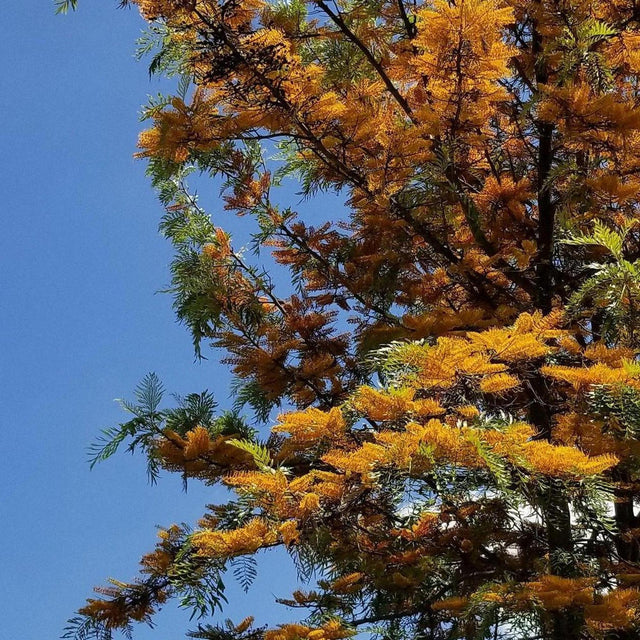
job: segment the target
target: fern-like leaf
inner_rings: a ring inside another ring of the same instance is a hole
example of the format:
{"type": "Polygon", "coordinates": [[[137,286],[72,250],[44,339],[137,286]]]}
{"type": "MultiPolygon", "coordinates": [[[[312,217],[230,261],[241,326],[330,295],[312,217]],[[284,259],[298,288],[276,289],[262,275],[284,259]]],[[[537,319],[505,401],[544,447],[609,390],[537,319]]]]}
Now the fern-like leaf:
{"type": "Polygon", "coordinates": [[[71,10],[75,11],[77,8],[77,0],[56,0],[56,14],[66,14],[71,10]]]}
{"type": "Polygon", "coordinates": [[[252,457],[256,465],[260,470],[274,472],[273,463],[269,449],[265,446],[259,443],[248,440],[230,439],[227,443],[250,454],[252,457]]]}
{"type": "Polygon", "coordinates": [[[234,577],[245,593],[247,593],[249,589],[254,582],[257,576],[257,562],[254,556],[244,555],[246,556],[239,556],[231,560],[231,565],[234,577]]]}

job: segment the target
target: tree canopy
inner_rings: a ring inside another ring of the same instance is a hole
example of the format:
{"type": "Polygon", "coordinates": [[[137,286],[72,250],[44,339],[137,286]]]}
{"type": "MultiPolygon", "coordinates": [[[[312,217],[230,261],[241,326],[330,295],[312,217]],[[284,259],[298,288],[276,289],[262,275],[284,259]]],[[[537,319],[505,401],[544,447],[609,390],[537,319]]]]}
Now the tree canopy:
{"type": "Polygon", "coordinates": [[[637,194],[640,189],[640,5],[626,0],[134,0],[149,26],[138,47],[151,58],[151,71],[177,79],[175,95],[153,97],[144,112],[151,126],[139,136],[139,150],[166,211],[159,227],[175,248],[171,286],[177,317],[190,329],[197,353],[211,343],[235,373],[235,412],[218,412],[211,393],[192,393],[166,409],[159,380],[149,374],[125,407],[132,419],[105,432],[92,460],[108,458],[122,442],[144,453],[153,479],[163,469],[231,489],[229,501],[209,508],[195,529],[174,525],[162,530],[156,548],[142,559],[139,579],[101,588],[71,622],[67,636],[108,638],[151,616],[170,597],[204,617],[191,637],[213,640],[338,640],[362,633],[392,640],[637,638],[640,624],[640,362],[640,235],[637,194]],[[270,629],[252,626],[250,598],[245,621],[209,624],[224,604],[224,570],[233,567],[245,586],[252,580],[256,552],[278,546],[287,549],[309,587],[283,602],[299,612],[299,622],[270,629]],[[194,174],[211,178],[229,215],[244,216],[253,226],[251,251],[243,250],[201,205],[189,181],[194,174]],[[308,214],[308,202],[325,192],[338,193],[345,205],[323,217],[308,214]],[[294,177],[305,197],[295,209],[282,203],[281,184],[294,177]]]}

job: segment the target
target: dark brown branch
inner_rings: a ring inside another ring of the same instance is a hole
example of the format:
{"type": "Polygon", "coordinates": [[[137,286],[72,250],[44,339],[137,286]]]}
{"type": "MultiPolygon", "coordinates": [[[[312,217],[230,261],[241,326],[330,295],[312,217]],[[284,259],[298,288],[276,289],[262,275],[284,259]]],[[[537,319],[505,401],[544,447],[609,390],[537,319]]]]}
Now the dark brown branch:
{"type": "Polygon", "coordinates": [[[322,0],[314,0],[315,4],[325,12],[341,31],[363,54],[377,73],[385,85],[387,89],[414,125],[418,123],[408,103],[391,80],[381,64],[375,57],[368,47],[361,41],[344,21],[340,14],[335,12],[322,0]]]}
{"type": "Polygon", "coordinates": [[[403,22],[407,35],[409,39],[413,39],[417,34],[417,27],[415,23],[415,15],[412,21],[407,13],[406,9],[404,5],[404,0],[398,0],[398,6],[401,18],[403,22]]]}
{"type": "MultiPolygon", "coordinates": [[[[554,237],[555,215],[555,205],[552,199],[549,178],[553,162],[553,146],[554,124],[540,121],[538,125],[539,134],[538,155],[537,197],[538,203],[538,252],[536,264],[537,305],[543,313],[550,313],[553,296],[553,268],[552,261],[554,237]]],[[[536,80],[537,90],[548,81],[548,71],[546,65],[540,59],[543,50],[542,37],[534,26],[532,47],[538,62],[536,66],[536,80]]]]}

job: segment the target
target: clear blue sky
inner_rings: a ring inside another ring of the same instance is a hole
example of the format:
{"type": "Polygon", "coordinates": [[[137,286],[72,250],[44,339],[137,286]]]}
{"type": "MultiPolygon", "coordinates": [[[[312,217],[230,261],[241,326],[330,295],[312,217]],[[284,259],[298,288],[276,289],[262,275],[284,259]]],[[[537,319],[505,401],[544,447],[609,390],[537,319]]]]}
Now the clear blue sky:
{"type": "MultiPolygon", "coordinates": [[[[52,0],[26,0],[4,3],[0,55],[4,65],[0,95],[0,133],[2,196],[1,272],[2,356],[0,371],[3,443],[0,518],[5,534],[0,549],[0,605],[3,611],[0,638],[27,640],[58,638],[66,620],[105,577],[132,578],[140,556],[154,546],[156,524],[197,520],[205,503],[222,499],[220,494],[194,485],[185,496],[179,478],[166,478],[156,487],[148,486],[142,460],[123,454],[89,472],[85,449],[102,427],[112,425],[123,417],[112,398],[127,397],[145,372],[156,371],[168,389],[182,394],[209,388],[228,406],[227,373],[212,361],[196,365],[187,331],[175,323],[169,296],[154,293],[168,283],[169,248],[156,230],[160,209],[144,175],[144,164],[131,159],[140,125],[137,114],[148,93],[158,90],[158,81],[149,81],[145,64],[133,60],[134,42],[143,26],[136,10],[117,10],[115,0],[81,0],[79,12],[65,17],[54,15],[52,0]]],[[[272,594],[286,596],[294,573],[282,557],[266,561],[258,582],[245,599],[232,584],[229,614],[237,620],[252,612],[263,622],[293,617],[281,608],[273,615],[272,594]]],[[[159,618],[156,632],[139,627],[137,639],[180,639],[188,619],[170,608],[159,618]]]]}

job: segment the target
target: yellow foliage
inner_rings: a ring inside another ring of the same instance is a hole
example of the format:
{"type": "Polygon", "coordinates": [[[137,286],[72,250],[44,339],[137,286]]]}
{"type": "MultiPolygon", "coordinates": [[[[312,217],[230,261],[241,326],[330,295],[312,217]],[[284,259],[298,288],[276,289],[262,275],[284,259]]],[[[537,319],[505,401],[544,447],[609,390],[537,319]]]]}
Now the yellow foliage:
{"type": "Polygon", "coordinates": [[[260,506],[273,516],[284,519],[289,518],[302,518],[311,516],[320,509],[322,501],[333,502],[340,499],[344,491],[344,477],[338,474],[325,471],[314,470],[289,481],[287,476],[279,469],[276,473],[258,471],[237,473],[225,478],[225,483],[235,488],[240,493],[251,495],[256,504],[260,506]]]}
{"type": "Polygon", "coordinates": [[[523,452],[528,462],[536,472],[555,477],[580,477],[600,474],[614,467],[619,461],[615,455],[608,453],[589,457],[578,449],[573,447],[557,446],[538,440],[526,443],[523,447],[523,452]]]}
{"type": "Polygon", "coordinates": [[[430,398],[414,400],[415,390],[410,388],[394,389],[387,391],[379,391],[367,386],[363,386],[357,389],[350,402],[356,410],[375,421],[396,421],[407,417],[411,414],[423,417],[430,417],[445,413],[445,409],[435,400],[430,398]]]}
{"type": "Polygon", "coordinates": [[[333,581],[330,586],[331,590],[336,593],[350,593],[354,590],[358,590],[358,584],[364,576],[364,574],[360,572],[354,572],[341,577],[333,581]]]}
{"type": "Polygon", "coordinates": [[[343,627],[340,622],[336,620],[332,620],[320,627],[315,629],[299,624],[291,624],[281,625],[276,629],[267,630],[264,634],[264,640],[341,640],[355,635],[354,631],[343,627]]]}
{"type": "Polygon", "coordinates": [[[469,604],[469,599],[462,597],[451,597],[434,602],[430,607],[435,611],[445,611],[452,614],[461,613],[469,604]]]}
{"type": "Polygon", "coordinates": [[[301,515],[306,515],[311,514],[319,510],[320,506],[320,496],[315,493],[311,492],[305,494],[302,498],[299,506],[301,515]]]}
{"type": "Polygon", "coordinates": [[[287,547],[293,544],[297,543],[300,537],[300,532],[298,528],[298,523],[294,520],[288,520],[279,525],[279,531],[282,537],[283,541],[287,547]]]}
{"type": "Polygon", "coordinates": [[[552,353],[554,349],[542,341],[549,338],[548,331],[542,334],[530,333],[516,333],[509,329],[490,329],[481,333],[469,333],[468,337],[473,345],[479,346],[493,353],[497,360],[510,363],[522,360],[534,360],[552,353]]]}
{"type": "Polygon", "coordinates": [[[254,616],[248,616],[242,620],[239,624],[235,626],[235,631],[238,633],[242,633],[251,627],[254,621],[254,616]]]}
{"type": "Polygon", "coordinates": [[[420,517],[416,523],[409,529],[402,529],[394,531],[395,534],[408,540],[420,540],[421,538],[431,536],[437,528],[440,521],[437,513],[425,512],[420,517]]]}
{"type": "Polygon", "coordinates": [[[517,377],[510,374],[501,373],[499,374],[493,375],[483,378],[480,383],[480,390],[484,393],[500,393],[518,386],[520,383],[517,377]]]}
{"type": "Polygon", "coordinates": [[[463,338],[439,338],[435,346],[421,346],[414,349],[408,348],[401,355],[405,357],[408,365],[413,366],[417,369],[417,374],[411,385],[425,389],[447,389],[454,385],[459,376],[485,375],[504,372],[506,368],[504,364],[490,362],[492,355],[483,349],[479,349],[463,338]]]}
{"type": "Polygon", "coordinates": [[[466,405],[460,406],[455,408],[456,413],[457,413],[464,418],[471,420],[477,418],[480,414],[478,408],[472,405],[466,405]]]}
{"type": "Polygon", "coordinates": [[[366,442],[363,446],[351,452],[338,449],[332,449],[322,457],[323,461],[337,469],[347,472],[360,474],[368,479],[370,473],[376,467],[390,462],[391,460],[387,449],[380,445],[366,442]]]}
{"type": "Polygon", "coordinates": [[[199,555],[217,558],[229,558],[240,555],[253,553],[262,547],[274,545],[277,541],[277,533],[267,521],[261,518],[254,518],[245,525],[239,528],[231,530],[207,530],[194,533],[191,539],[199,555]]]}
{"type": "MultiPolygon", "coordinates": [[[[117,602],[100,599],[88,599],[86,605],[79,609],[79,614],[87,616],[105,625],[106,629],[114,629],[123,628],[129,623],[130,617],[129,612],[123,609],[117,602]]],[[[152,609],[145,607],[142,611],[146,614],[152,613],[152,609]]]]}
{"type": "Polygon", "coordinates": [[[287,625],[280,625],[278,629],[273,629],[265,631],[264,636],[264,640],[299,640],[308,637],[308,633],[312,630],[308,627],[300,624],[289,624],[287,625]]]}
{"type": "Polygon", "coordinates": [[[591,456],[608,455],[614,455],[621,463],[640,456],[640,442],[634,439],[628,439],[616,437],[614,424],[607,425],[601,420],[575,412],[570,412],[556,416],[556,424],[553,431],[553,438],[561,444],[578,448],[591,456]]]}
{"type": "Polygon", "coordinates": [[[192,460],[208,452],[211,444],[207,429],[201,426],[199,426],[188,432],[185,437],[187,443],[184,449],[184,458],[187,460],[192,460]]]}
{"type": "Polygon", "coordinates": [[[625,361],[630,360],[634,357],[634,350],[627,348],[610,348],[601,342],[588,345],[584,352],[585,357],[590,360],[602,363],[614,368],[619,368],[624,366],[625,361]]]}
{"type": "Polygon", "coordinates": [[[429,96],[428,103],[419,114],[428,121],[434,117],[427,109],[434,110],[444,123],[456,118],[460,127],[484,126],[492,105],[506,99],[506,94],[497,81],[509,74],[507,64],[514,51],[503,41],[503,30],[513,19],[512,10],[495,0],[466,0],[452,5],[442,0],[437,0],[432,4],[426,5],[417,11],[418,32],[415,42],[421,53],[409,59],[409,63],[418,75],[428,79],[427,89],[429,96]],[[450,53],[464,47],[468,54],[457,58],[450,53]],[[470,94],[474,96],[473,102],[469,98],[470,94]]]}
{"type": "Polygon", "coordinates": [[[486,181],[482,190],[473,198],[477,205],[483,210],[490,210],[491,208],[504,209],[517,218],[522,218],[525,212],[524,202],[532,199],[533,195],[530,182],[527,178],[515,182],[512,177],[506,174],[497,179],[495,176],[490,176],[486,181]]]}
{"type": "Polygon", "coordinates": [[[549,366],[544,366],[540,369],[543,374],[558,380],[564,381],[570,384],[577,390],[581,390],[587,387],[595,385],[604,385],[626,383],[630,381],[631,377],[625,368],[621,367],[614,368],[604,364],[599,363],[589,367],[549,366]]]}
{"type": "Polygon", "coordinates": [[[541,102],[539,109],[539,117],[545,121],[557,123],[561,132],[570,140],[581,146],[605,142],[614,143],[628,139],[636,130],[640,129],[640,110],[630,101],[626,101],[624,96],[613,92],[595,95],[588,83],[582,82],[577,84],[559,87],[545,86],[546,99],[541,102]]]}
{"type": "Polygon", "coordinates": [[[449,464],[461,467],[486,468],[487,464],[477,446],[479,440],[517,467],[523,467],[528,471],[553,477],[578,478],[600,474],[616,465],[619,461],[617,457],[609,453],[590,457],[575,447],[555,445],[542,440],[531,440],[535,433],[531,426],[524,423],[514,423],[503,431],[482,429],[465,426],[455,426],[433,419],[424,424],[409,422],[403,431],[382,431],[375,434],[376,443],[366,443],[357,449],[349,450],[332,449],[323,457],[323,461],[345,472],[361,474],[366,481],[371,481],[371,473],[380,467],[391,464],[402,469],[423,471],[432,464],[449,464]],[[428,454],[426,458],[420,447],[427,447],[428,454]]]}
{"type": "Polygon", "coordinates": [[[532,598],[538,601],[549,611],[554,611],[568,608],[576,605],[583,606],[593,603],[594,595],[594,586],[595,580],[590,578],[565,578],[553,575],[543,575],[536,581],[526,583],[524,591],[519,597],[524,598],[532,598]]]}
{"type": "Polygon", "coordinates": [[[182,15],[186,17],[190,9],[194,8],[195,4],[192,0],[135,0],[135,3],[138,5],[143,16],[147,20],[154,20],[162,17],[175,19],[176,15],[182,15]]]}
{"type": "Polygon", "coordinates": [[[271,429],[275,433],[289,433],[293,444],[297,447],[303,447],[312,446],[324,439],[331,441],[339,440],[343,435],[346,429],[346,424],[341,411],[337,406],[327,412],[321,411],[313,407],[301,412],[293,412],[282,414],[278,417],[278,424],[271,429]]]}
{"type": "Polygon", "coordinates": [[[599,598],[597,603],[585,606],[584,613],[588,624],[591,628],[603,631],[615,629],[625,629],[637,623],[640,612],[640,592],[635,589],[616,589],[599,598]]]}
{"type": "Polygon", "coordinates": [[[351,400],[352,405],[357,411],[366,415],[373,420],[378,421],[393,421],[398,420],[406,416],[412,403],[412,401],[415,391],[411,389],[402,389],[395,391],[387,392],[379,391],[367,386],[363,386],[358,389],[351,400]]]}

